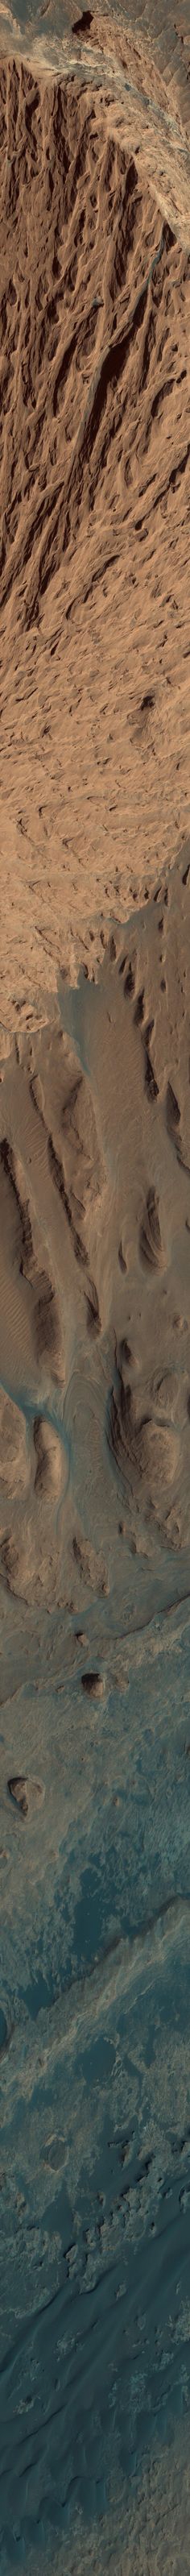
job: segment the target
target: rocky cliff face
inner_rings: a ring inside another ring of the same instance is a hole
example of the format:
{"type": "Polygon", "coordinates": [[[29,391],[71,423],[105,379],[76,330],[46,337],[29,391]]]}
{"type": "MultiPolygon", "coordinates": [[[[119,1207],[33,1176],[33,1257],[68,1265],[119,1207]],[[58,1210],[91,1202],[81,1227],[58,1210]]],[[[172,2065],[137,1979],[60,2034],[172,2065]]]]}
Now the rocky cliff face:
{"type": "Polygon", "coordinates": [[[189,409],[189,294],[190,288],[189,141],[177,76],[161,76],[158,57],[118,29],[116,67],[112,33],[102,21],[102,52],[95,84],[95,24],[89,72],[82,73],[80,45],[72,77],[40,82],[36,69],[17,62],[1,65],[0,175],[1,179],[1,425],[0,448],[1,514],[1,858],[3,889],[1,972],[1,1015],[4,1043],[16,1020],[44,1019],[44,993],[55,991],[58,969],[64,965],[74,981],[82,959],[90,973],[101,961],[101,940],[116,915],[120,922],[174,860],[189,819],[189,638],[187,578],[190,472],[189,409]]]}

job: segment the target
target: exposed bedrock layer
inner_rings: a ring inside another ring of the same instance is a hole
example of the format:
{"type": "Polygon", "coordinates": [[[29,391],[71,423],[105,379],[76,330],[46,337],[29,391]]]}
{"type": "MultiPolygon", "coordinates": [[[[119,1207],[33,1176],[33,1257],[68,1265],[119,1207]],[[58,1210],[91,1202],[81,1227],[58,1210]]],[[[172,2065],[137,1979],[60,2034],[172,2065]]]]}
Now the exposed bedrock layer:
{"type": "Polygon", "coordinates": [[[44,995],[55,990],[58,966],[76,980],[79,959],[96,974],[106,927],[139,900],[173,862],[189,820],[189,633],[187,579],[190,476],[189,395],[190,194],[188,50],[174,27],[167,63],[167,30],[155,29],[136,37],[117,21],[117,67],[115,63],[113,22],[106,17],[87,31],[85,66],[82,71],[79,36],[71,47],[69,79],[62,52],[62,78],[40,78],[38,66],[5,59],[0,65],[1,288],[0,297],[1,377],[0,485],[1,489],[1,859],[3,894],[1,944],[1,1019],[7,1045],[12,1027],[44,1020],[44,995]]]}

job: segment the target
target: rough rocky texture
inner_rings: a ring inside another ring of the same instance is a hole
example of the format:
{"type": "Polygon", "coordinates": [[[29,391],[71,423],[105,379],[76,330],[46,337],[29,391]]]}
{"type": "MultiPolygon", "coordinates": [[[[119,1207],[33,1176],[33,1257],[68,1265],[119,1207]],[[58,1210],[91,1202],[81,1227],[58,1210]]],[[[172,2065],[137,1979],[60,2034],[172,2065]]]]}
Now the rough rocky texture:
{"type": "Polygon", "coordinates": [[[79,17],[55,0],[20,23],[1,12],[1,617],[2,875],[0,1101],[0,1878],[1,1914],[0,2065],[0,2386],[0,2576],[14,2567],[33,2576],[154,2576],[189,2576],[190,2259],[189,1884],[190,1411],[189,700],[189,10],[139,5],[134,32],[128,11],[79,17]]]}
{"type": "Polygon", "coordinates": [[[170,90],[141,48],[136,61],[123,34],[126,80],[120,64],[122,93],[91,83],[79,79],[41,82],[34,70],[15,61],[0,68],[1,286],[1,457],[1,861],[3,892],[1,975],[1,1023],[7,1038],[16,1021],[44,1019],[44,993],[56,988],[57,969],[63,965],[75,979],[81,957],[91,972],[101,958],[101,926],[129,908],[174,858],[189,817],[189,621],[187,576],[190,494],[189,374],[190,251],[189,149],[176,82],[170,90]]]}

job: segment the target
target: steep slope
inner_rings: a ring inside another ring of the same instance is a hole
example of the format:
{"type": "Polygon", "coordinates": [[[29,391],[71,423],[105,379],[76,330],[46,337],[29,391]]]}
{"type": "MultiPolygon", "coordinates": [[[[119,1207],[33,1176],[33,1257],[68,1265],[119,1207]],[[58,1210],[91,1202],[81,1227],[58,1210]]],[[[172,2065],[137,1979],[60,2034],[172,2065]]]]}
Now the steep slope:
{"type": "Polygon", "coordinates": [[[154,883],[157,873],[174,858],[189,813],[189,630],[186,574],[190,507],[189,354],[190,251],[180,243],[145,171],[135,102],[130,136],[118,132],[115,106],[102,92],[71,82],[46,85],[17,63],[1,68],[1,189],[2,211],[1,292],[1,856],[3,891],[2,1021],[6,1030],[14,1026],[16,1010],[43,1017],[45,990],[54,988],[59,965],[75,974],[80,956],[92,971],[101,955],[101,926],[154,883]]]}

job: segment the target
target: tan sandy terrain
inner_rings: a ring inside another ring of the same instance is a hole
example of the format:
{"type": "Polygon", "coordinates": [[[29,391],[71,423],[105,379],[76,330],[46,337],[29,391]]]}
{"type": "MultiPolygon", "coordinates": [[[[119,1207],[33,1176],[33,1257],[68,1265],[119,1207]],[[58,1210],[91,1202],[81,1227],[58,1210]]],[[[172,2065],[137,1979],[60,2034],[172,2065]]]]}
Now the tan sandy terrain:
{"type": "Polygon", "coordinates": [[[60,1010],[33,1039],[14,1039],[2,1076],[0,1096],[0,1207],[1,1241],[0,1320],[1,1430],[1,1574],[5,1596],[81,1608],[86,1593],[107,1594],[113,1579],[120,1581],[121,1545],[144,1564],[144,1578],[159,1566],[161,1579],[163,1551],[190,1551],[190,1082],[188,988],[190,862],[187,852],[153,901],[128,924],[123,944],[111,934],[96,987],[82,974],[76,999],[60,986],[60,1010]]]}
{"type": "MultiPolygon", "coordinates": [[[[47,82],[19,62],[1,64],[1,436],[0,459],[1,491],[1,1005],[2,1047],[19,1014],[23,1023],[45,1018],[45,993],[55,990],[58,968],[64,965],[74,981],[81,956],[91,972],[101,959],[101,928],[154,886],[159,873],[173,862],[189,818],[189,603],[187,577],[190,494],[189,378],[190,250],[188,128],[183,125],[176,80],[168,88],[145,49],[118,33],[119,94],[114,95],[114,78],[104,72],[104,87],[73,78],[47,82]]],[[[105,26],[93,24],[92,56],[100,30],[105,51],[105,26]]],[[[107,21],[106,43],[114,43],[107,21]]]]}

